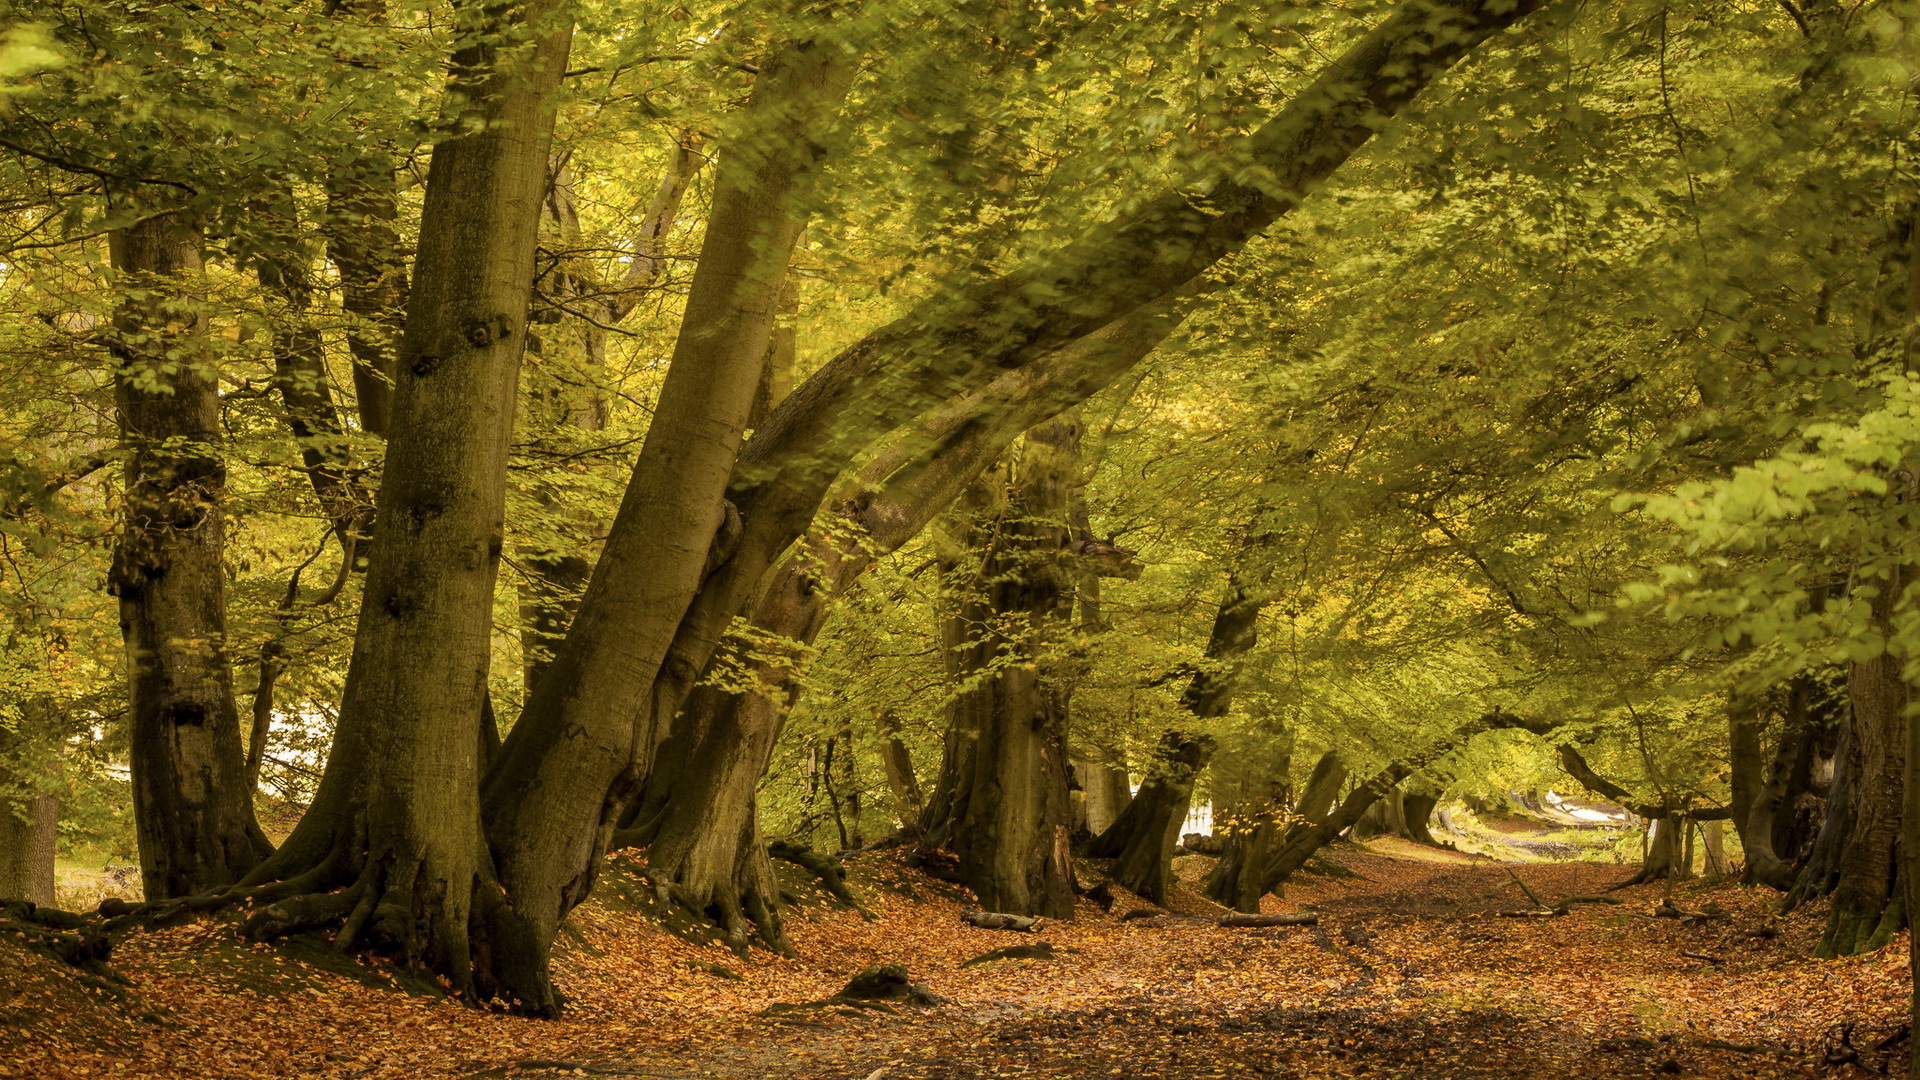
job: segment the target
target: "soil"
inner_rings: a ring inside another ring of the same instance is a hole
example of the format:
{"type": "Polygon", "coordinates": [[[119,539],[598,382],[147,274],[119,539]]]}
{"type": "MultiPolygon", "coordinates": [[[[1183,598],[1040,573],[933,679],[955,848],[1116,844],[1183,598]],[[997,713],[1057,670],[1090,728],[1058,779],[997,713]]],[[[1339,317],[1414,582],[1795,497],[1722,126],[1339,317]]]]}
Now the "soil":
{"type": "MultiPolygon", "coordinates": [[[[1906,937],[1880,953],[1829,962],[1810,957],[1824,913],[1772,914],[1773,895],[1723,883],[1678,885],[1670,900],[1696,919],[1654,917],[1668,890],[1656,885],[1620,891],[1618,905],[1582,904],[1555,918],[1501,915],[1531,908],[1514,874],[1546,902],[1598,892],[1629,875],[1628,868],[1585,863],[1508,863],[1396,842],[1335,848],[1324,873],[1293,881],[1267,910],[1319,912],[1318,925],[1264,929],[1141,925],[1118,916],[1145,903],[1123,894],[1108,913],[1085,901],[1076,921],[1044,923],[1033,935],[975,929],[960,922],[968,898],[875,852],[851,859],[852,881],[877,918],[814,903],[791,921],[798,958],[732,954],[665,934],[617,886],[576,914],[557,963],[557,980],[572,1002],[560,1021],[527,1020],[393,989],[378,967],[331,957],[320,967],[285,952],[238,943],[230,923],[204,923],[131,936],[113,961],[134,983],[125,997],[79,983],[57,964],[0,943],[0,1078],[594,1077],[948,1080],[977,1077],[1388,1078],[1844,1077],[1905,1068],[1906,937]],[[899,962],[945,1004],[773,1009],[827,998],[864,967],[899,962]],[[1046,941],[1055,957],[960,965],[993,949],[1046,941]]],[[[1185,887],[1168,907],[1195,915],[1219,910],[1185,887]]],[[[1194,855],[1176,864],[1190,881],[1212,860],[1194,855]]],[[[635,868],[617,863],[608,873],[616,883],[635,868]]]]}

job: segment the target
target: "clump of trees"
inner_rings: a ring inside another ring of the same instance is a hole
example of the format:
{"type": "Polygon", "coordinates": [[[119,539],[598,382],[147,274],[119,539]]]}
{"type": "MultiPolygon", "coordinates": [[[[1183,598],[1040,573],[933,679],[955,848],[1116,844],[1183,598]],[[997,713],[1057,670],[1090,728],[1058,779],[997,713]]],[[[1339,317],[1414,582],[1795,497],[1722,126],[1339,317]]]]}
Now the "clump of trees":
{"type": "Polygon", "coordinates": [[[613,848],[644,848],[653,887],[740,947],[787,948],[765,834],[847,848],[886,835],[944,859],[993,911],[1071,916],[1078,854],[1108,859],[1115,882],[1161,900],[1188,807],[1211,799],[1220,851],[1205,891],[1244,910],[1362,819],[1424,839],[1441,798],[1563,785],[1610,797],[1652,823],[1645,876],[1671,873],[1693,822],[1732,821],[1754,883],[1834,901],[1827,951],[1875,948],[1903,923],[1908,668],[1915,222],[1902,117],[1911,13],[1902,6],[1634,4],[1579,10],[1521,0],[1415,0],[1349,9],[1247,3],[833,8],[783,3],[629,11],[544,0],[509,6],[374,1],[273,12],[90,4],[51,12],[4,44],[5,436],[0,515],[8,621],[0,771],[0,889],[44,902],[53,796],[124,758],[147,897],[243,911],[250,936],[314,934],[430,969],[467,997],[551,1015],[548,949],[613,848]],[[299,819],[275,844],[258,822],[264,791],[299,819]],[[112,597],[119,640],[94,617],[112,597]]]}

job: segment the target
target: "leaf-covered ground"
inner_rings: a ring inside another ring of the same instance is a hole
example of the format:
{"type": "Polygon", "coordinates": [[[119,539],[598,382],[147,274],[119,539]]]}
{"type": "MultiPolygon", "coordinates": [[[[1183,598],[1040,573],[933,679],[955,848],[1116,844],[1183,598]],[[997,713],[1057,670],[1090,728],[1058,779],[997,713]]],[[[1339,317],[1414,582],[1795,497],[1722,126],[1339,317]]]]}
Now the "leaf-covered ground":
{"type": "MultiPolygon", "coordinates": [[[[1673,902],[1703,919],[1654,918],[1663,888],[1625,889],[1618,905],[1578,904],[1564,917],[1512,918],[1497,913],[1530,907],[1515,872],[1546,902],[1600,890],[1626,876],[1624,868],[1580,863],[1507,864],[1391,842],[1339,850],[1331,860],[1354,874],[1305,878],[1269,909],[1320,911],[1318,926],[1251,930],[1120,921],[1132,897],[1029,936],[962,925],[960,897],[879,854],[861,855],[852,869],[878,918],[814,906],[791,927],[799,958],[734,955],[664,934],[621,900],[619,887],[577,915],[559,966],[572,1003],[567,1017],[552,1023],[479,1012],[374,985],[374,972],[338,959],[318,968],[274,950],[237,944],[229,924],[205,923],[137,935],[120,944],[113,961],[135,984],[125,998],[83,986],[58,965],[0,945],[0,1077],[334,1077],[353,1078],[598,1076],[927,1080],[970,1077],[1662,1077],[1868,1076],[1867,1068],[1904,1068],[1905,1041],[1875,1049],[1900,1027],[1908,976],[1904,937],[1883,953],[1828,962],[1809,957],[1823,912],[1771,915],[1771,895],[1730,886],[1680,886],[1673,902]],[[825,998],[864,966],[899,962],[947,1004],[876,1009],[827,1008],[759,1014],[769,1006],[825,998]],[[1057,957],[960,966],[994,947],[1050,941],[1057,957]]],[[[1172,907],[1197,913],[1211,906],[1187,893],[1172,907]]],[[[1205,858],[1187,857],[1181,868],[1197,874],[1205,858]]]]}

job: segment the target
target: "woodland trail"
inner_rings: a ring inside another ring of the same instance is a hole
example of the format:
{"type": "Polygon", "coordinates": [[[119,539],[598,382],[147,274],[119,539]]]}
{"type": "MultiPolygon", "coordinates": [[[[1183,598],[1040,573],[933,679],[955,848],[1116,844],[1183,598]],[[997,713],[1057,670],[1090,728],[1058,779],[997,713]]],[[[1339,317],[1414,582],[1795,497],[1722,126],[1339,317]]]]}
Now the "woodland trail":
{"type": "MultiPolygon", "coordinates": [[[[1809,959],[1821,914],[1771,915],[1768,895],[1731,886],[1680,886],[1673,900],[1705,919],[1653,918],[1663,888],[1625,889],[1619,905],[1580,905],[1561,918],[1511,918],[1497,912],[1528,907],[1510,870],[1547,900],[1596,891],[1627,876],[1627,868],[1586,863],[1513,864],[1390,843],[1340,849],[1331,860],[1357,875],[1307,878],[1269,908],[1320,912],[1318,926],[1244,930],[1125,922],[1088,904],[1081,918],[1028,936],[961,925],[960,900],[882,856],[864,856],[854,866],[880,917],[822,910],[792,926],[799,959],[735,957],[668,937],[616,905],[589,907],[561,967],[574,1004],[557,1023],[486,1014],[372,988],[232,944],[223,926],[184,927],[129,941],[120,960],[159,1019],[114,1024],[28,993],[0,1000],[0,1075],[11,1077],[547,1077],[566,1076],[826,1080],[957,1080],[972,1077],[1408,1077],[1545,1078],[1868,1076],[1861,1066],[1901,1066],[1906,1045],[1870,1049],[1898,1026],[1907,976],[1904,940],[1879,954],[1836,961],[1809,959]],[[898,961],[948,1004],[881,1011],[837,1008],[759,1015],[768,1005],[824,998],[865,965],[898,961]],[[1057,958],[960,966],[981,952],[1039,939],[1053,943],[1057,958]],[[1868,1051],[1845,1065],[1843,1039],[1868,1051]]],[[[1176,893],[1173,910],[1203,910],[1204,900],[1176,893]]]]}

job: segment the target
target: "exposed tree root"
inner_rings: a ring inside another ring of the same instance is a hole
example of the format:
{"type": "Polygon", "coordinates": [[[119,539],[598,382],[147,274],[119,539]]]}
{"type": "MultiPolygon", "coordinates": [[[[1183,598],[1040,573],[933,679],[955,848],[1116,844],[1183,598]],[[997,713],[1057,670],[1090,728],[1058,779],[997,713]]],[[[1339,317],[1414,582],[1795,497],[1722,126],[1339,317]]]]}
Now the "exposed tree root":
{"type": "Polygon", "coordinates": [[[668,927],[683,936],[702,938],[717,930],[720,941],[738,955],[744,957],[755,939],[770,950],[784,956],[794,956],[782,919],[778,884],[765,848],[757,843],[743,847],[731,866],[723,869],[716,860],[680,859],[663,866],[652,861],[658,850],[650,850],[647,875],[662,906],[677,908],[694,917],[696,926],[668,927]]]}
{"type": "Polygon", "coordinates": [[[84,973],[88,983],[118,993],[129,981],[107,965],[112,946],[111,936],[102,930],[97,918],[39,906],[25,900],[0,904],[0,932],[29,949],[59,961],[84,973]]]}
{"type": "Polygon", "coordinates": [[[493,875],[491,858],[484,847],[466,857],[441,849],[405,850],[390,844],[371,850],[364,825],[356,824],[351,831],[338,829],[299,836],[229,891],[129,912],[121,916],[156,924],[220,908],[250,906],[239,932],[250,940],[268,942],[297,938],[316,938],[337,954],[368,953],[384,957],[415,978],[425,977],[471,1006],[502,1001],[511,1011],[536,1016],[557,1016],[564,1003],[547,974],[547,946],[513,910],[493,875]]]}
{"type": "Polygon", "coordinates": [[[857,911],[866,921],[872,921],[875,916],[858,899],[845,882],[843,867],[837,858],[815,851],[810,847],[775,840],[767,845],[768,854],[773,858],[792,863],[808,870],[818,877],[831,895],[842,904],[857,911]]]}

